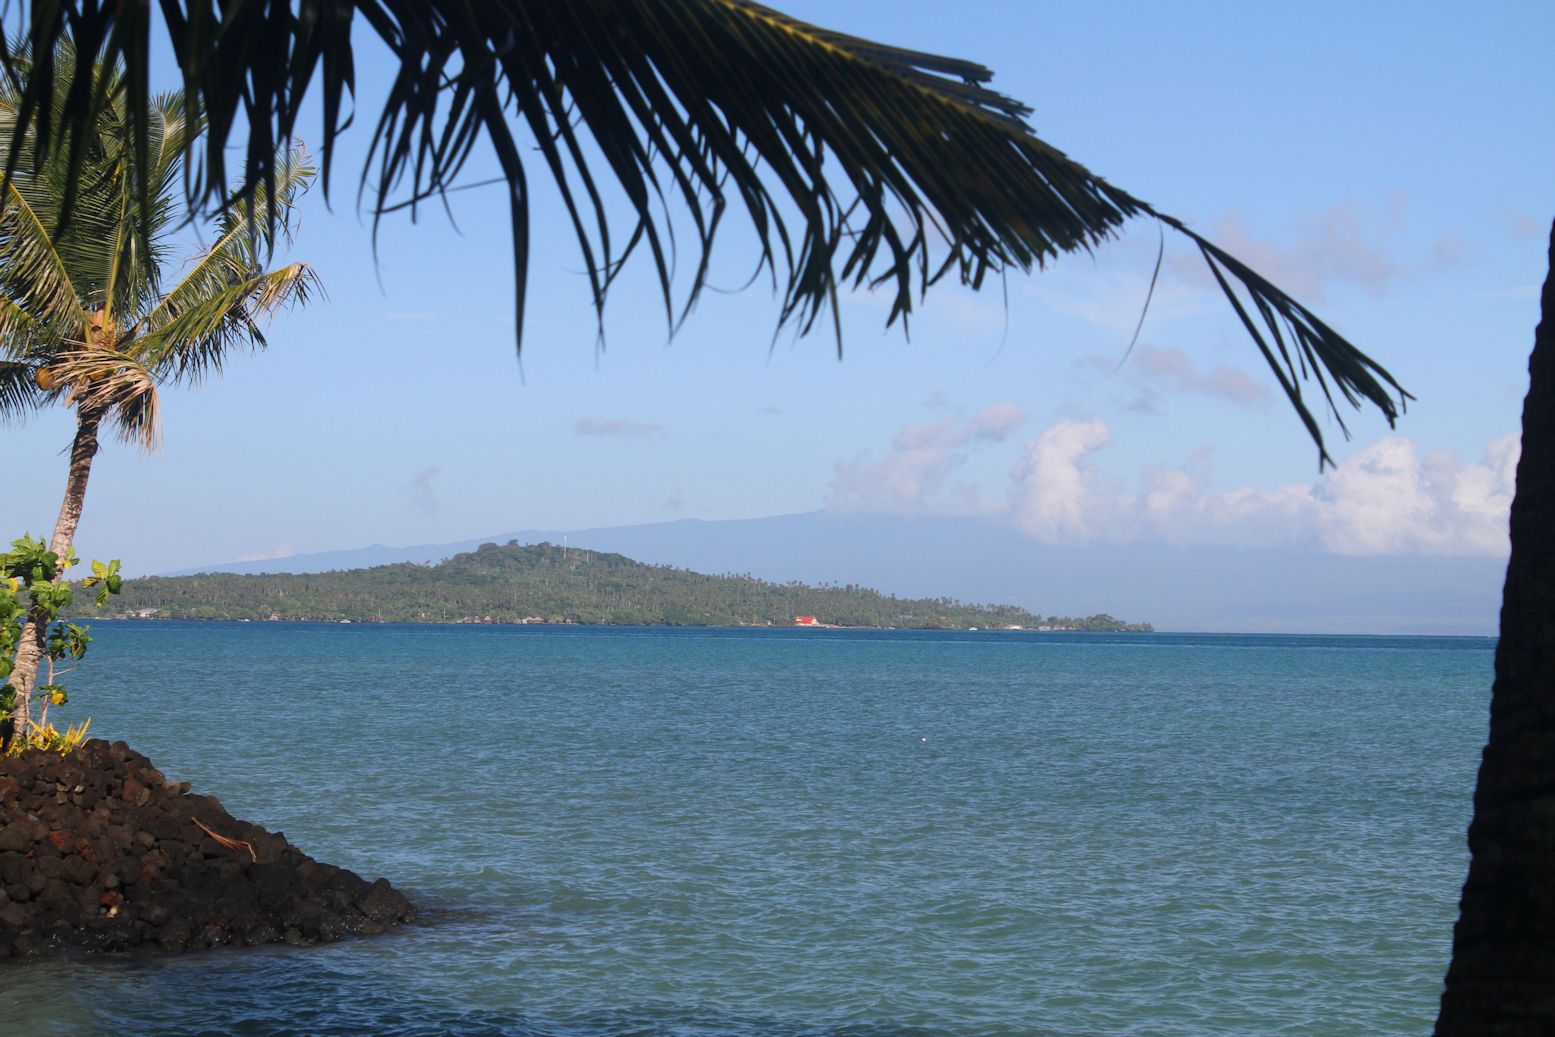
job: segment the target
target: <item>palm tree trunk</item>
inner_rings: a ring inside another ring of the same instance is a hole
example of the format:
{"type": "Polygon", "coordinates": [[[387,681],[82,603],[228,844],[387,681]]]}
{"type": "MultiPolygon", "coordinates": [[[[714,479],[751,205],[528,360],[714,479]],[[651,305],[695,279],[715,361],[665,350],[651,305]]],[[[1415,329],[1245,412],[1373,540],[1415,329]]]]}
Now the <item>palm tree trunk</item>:
{"type": "Polygon", "coordinates": [[[1529,364],[1530,388],[1524,404],[1522,450],[1511,513],[1511,552],[1505,586],[1491,703],[1489,740],[1482,757],[1468,838],[1472,858],[1461,898],[1452,956],[1435,1032],[1440,1037],[1495,1034],[1504,1037],[1555,1033],[1555,229],[1552,225],[1549,275],[1542,289],[1542,315],[1529,364]]]}
{"type": "MultiPolygon", "coordinates": [[[[66,489],[50,545],[50,551],[63,555],[72,543],[81,516],[91,465],[99,447],[98,430],[104,411],[95,409],[79,411],[77,432],[72,445],[66,489]]],[[[30,719],[30,696],[36,684],[37,672],[45,651],[48,625],[47,616],[35,609],[24,626],[10,682],[16,693],[13,713],[16,739],[25,740],[30,719]]]]}

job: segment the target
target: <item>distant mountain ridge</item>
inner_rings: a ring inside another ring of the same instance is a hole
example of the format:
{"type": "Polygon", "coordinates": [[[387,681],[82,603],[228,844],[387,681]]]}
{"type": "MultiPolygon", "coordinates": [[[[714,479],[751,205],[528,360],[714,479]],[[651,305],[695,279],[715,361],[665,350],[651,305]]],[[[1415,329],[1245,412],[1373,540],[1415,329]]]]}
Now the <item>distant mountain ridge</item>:
{"type": "Polygon", "coordinates": [[[547,544],[516,544],[488,544],[428,567],[404,562],[368,568],[304,574],[205,574],[128,580],[111,614],[138,618],[400,622],[554,623],[699,626],[790,625],[944,629],[995,628],[1090,630],[1150,630],[1149,624],[1128,625],[1106,614],[1080,618],[1035,615],[1012,605],[973,605],[945,598],[904,599],[854,585],[817,587],[794,582],[780,584],[747,576],[709,576],[674,567],[646,565],[620,555],[547,544]]]}
{"type": "Polygon", "coordinates": [[[976,518],[911,518],[814,512],[752,519],[711,521],[690,519],[641,525],[564,531],[527,531],[446,543],[396,548],[379,546],[206,567],[205,572],[311,572],[405,561],[434,562],[489,542],[549,542],[623,554],[646,563],[679,566],[706,573],[746,573],[777,582],[853,583],[908,597],[952,596],[966,600],[1010,602],[1033,612],[1081,615],[1104,612],[1149,619],[1162,629],[1213,631],[1491,635],[1496,629],[1505,558],[1410,556],[1341,556],[1300,549],[1236,548],[1150,543],[1055,545],[1041,543],[1004,524],[976,518]]]}
{"type": "Polygon", "coordinates": [[[360,548],[290,555],[264,559],[253,559],[194,567],[156,574],[163,577],[177,577],[211,573],[256,574],[273,573],[310,573],[365,568],[399,563],[434,564],[457,554],[477,549],[482,543],[533,542],[548,539],[546,534],[525,532],[499,535],[455,542],[398,547],[376,544],[360,548]]]}
{"type": "MultiPolygon", "coordinates": [[[[172,577],[211,573],[308,573],[365,568],[398,563],[435,564],[458,554],[476,550],[485,543],[504,544],[515,542],[522,544],[554,543],[594,550],[621,550],[610,546],[640,531],[648,534],[651,541],[656,535],[669,534],[668,539],[681,532],[690,533],[726,524],[715,520],[682,519],[636,526],[591,528],[580,530],[526,530],[442,543],[398,547],[376,544],[365,547],[297,554],[263,559],[251,559],[169,571],[156,575],[172,577]]],[[[800,520],[823,513],[812,512],[774,518],[800,520]]]]}

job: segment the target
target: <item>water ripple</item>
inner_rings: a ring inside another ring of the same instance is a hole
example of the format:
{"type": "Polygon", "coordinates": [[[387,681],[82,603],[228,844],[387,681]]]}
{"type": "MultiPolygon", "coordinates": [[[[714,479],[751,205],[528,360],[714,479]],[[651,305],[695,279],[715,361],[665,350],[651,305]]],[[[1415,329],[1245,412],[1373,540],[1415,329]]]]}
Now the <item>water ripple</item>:
{"type": "Polygon", "coordinates": [[[40,962],[5,969],[0,1018],[27,1034],[432,1034],[915,1037],[997,1034],[1312,1034],[1425,1031],[1434,1011],[1464,860],[1462,835],[1485,707],[1490,643],[1481,640],[987,635],[451,629],[102,623],[97,652],[76,683],[98,729],[131,740],[165,768],[326,859],[394,879],[423,906],[423,921],[381,938],[323,948],[40,962]],[[444,751],[415,750],[414,694],[436,694],[451,718],[444,751]]]}

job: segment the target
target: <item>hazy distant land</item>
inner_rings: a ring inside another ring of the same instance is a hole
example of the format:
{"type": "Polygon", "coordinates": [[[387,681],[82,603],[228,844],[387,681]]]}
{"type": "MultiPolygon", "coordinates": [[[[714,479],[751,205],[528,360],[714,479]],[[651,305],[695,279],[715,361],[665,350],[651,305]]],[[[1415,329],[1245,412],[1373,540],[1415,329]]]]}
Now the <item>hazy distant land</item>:
{"type": "Polygon", "coordinates": [[[1007,601],[1029,611],[1149,617],[1157,626],[1177,631],[1487,635],[1495,632],[1506,558],[1417,555],[1341,556],[1296,546],[1235,548],[1146,542],[1049,545],[1004,524],[970,517],[911,518],[814,512],[805,514],[711,521],[689,520],[595,529],[503,531],[461,541],[398,547],[369,547],[202,566],[202,572],[297,573],[378,566],[401,562],[432,563],[489,542],[561,543],[706,573],[743,572],[777,583],[855,584],[910,598],[949,596],[967,601],[1007,601]]]}
{"type": "Polygon", "coordinates": [[[675,567],[642,564],[619,554],[595,552],[548,543],[508,545],[485,544],[434,565],[400,564],[310,574],[208,574],[130,579],[108,615],[120,618],[398,622],[555,623],[688,626],[793,625],[799,616],[812,617],[817,625],[860,627],[1111,630],[1149,631],[1149,623],[1128,623],[1105,614],[1082,617],[1042,615],[1011,605],[970,604],[948,598],[901,598],[856,585],[837,586],[771,582],[746,575],[710,576],[675,567]]]}

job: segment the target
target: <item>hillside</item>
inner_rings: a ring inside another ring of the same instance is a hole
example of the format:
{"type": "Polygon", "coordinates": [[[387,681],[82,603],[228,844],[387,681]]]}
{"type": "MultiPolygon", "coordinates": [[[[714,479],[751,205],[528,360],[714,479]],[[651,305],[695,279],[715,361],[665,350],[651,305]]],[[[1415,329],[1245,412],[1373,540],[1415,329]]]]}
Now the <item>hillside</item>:
{"type": "Polygon", "coordinates": [[[797,583],[779,584],[744,576],[709,576],[671,567],[646,565],[617,554],[570,549],[547,543],[525,546],[485,544],[430,567],[406,563],[321,573],[244,575],[225,573],[131,579],[106,615],[126,618],[404,622],[529,622],[640,625],[792,625],[798,615],[814,616],[820,624],[871,627],[959,628],[1049,627],[1090,630],[1150,629],[1148,624],[1130,626],[1105,614],[1086,618],[1043,617],[1009,605],[971,605],[948,599],[902,599],[857,586],[810,586],[797,583]]]}

